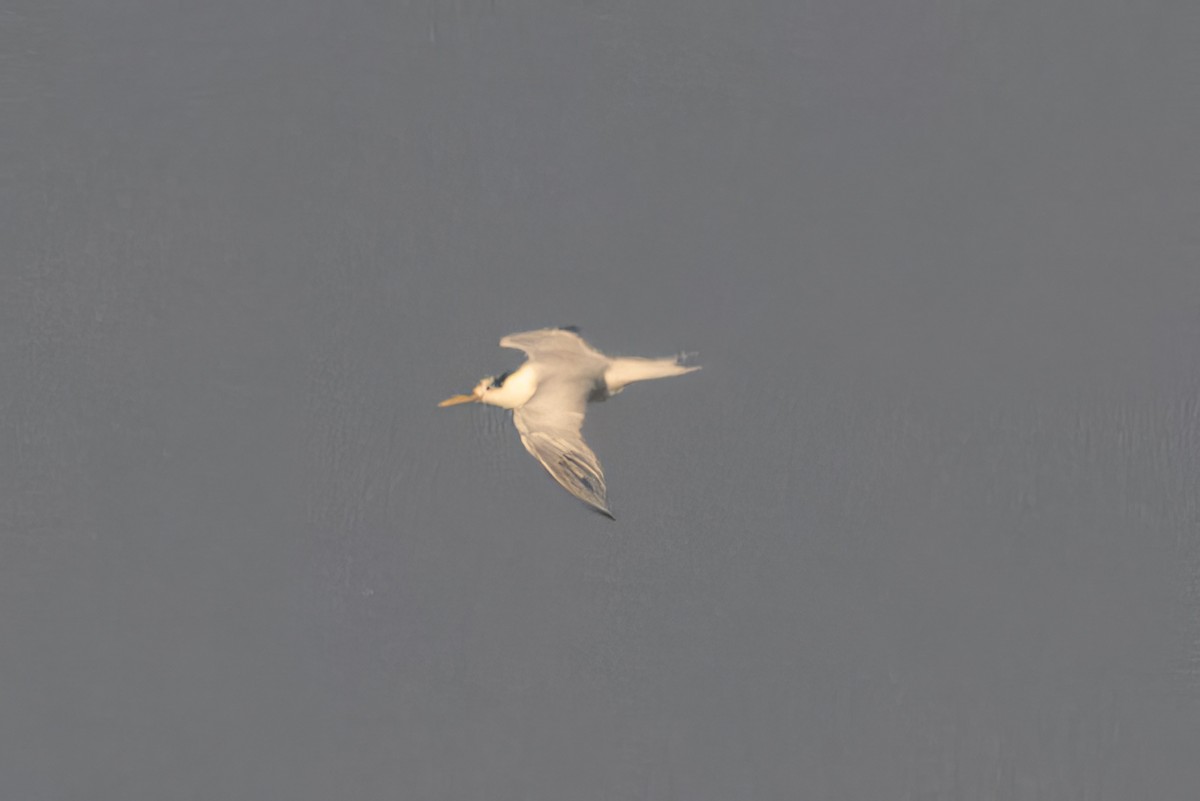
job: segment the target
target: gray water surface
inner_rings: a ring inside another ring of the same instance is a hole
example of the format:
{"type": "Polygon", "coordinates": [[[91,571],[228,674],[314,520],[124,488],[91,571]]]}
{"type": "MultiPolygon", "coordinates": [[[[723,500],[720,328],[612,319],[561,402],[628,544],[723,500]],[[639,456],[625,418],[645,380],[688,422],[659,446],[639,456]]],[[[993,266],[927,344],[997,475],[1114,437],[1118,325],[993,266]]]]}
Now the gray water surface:
{"type": "Polygon", "coordinates": [[[1200,250],[1191,45],[1183,2],[589,2],[26,2],[0,13],[0,665],[0,799],[548,799],[1193,799],[1200,784],[1200,367],[1200,250]],[[524,452],[504,411],[434,404],[521,360],[495,343],[511,331],[574,323],[605,352],[651,356],[698,350],[701,373],[637,386],[590,411],[585,432],[606,467],[615,523],[585,511],[524,452]]]}

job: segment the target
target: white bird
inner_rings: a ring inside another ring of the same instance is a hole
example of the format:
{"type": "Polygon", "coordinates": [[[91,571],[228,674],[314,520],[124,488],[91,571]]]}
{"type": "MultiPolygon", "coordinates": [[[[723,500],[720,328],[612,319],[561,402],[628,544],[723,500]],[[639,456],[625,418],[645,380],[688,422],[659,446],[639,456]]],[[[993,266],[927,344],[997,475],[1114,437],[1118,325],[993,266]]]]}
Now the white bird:
{"type": "Polygon", "coordinates": [[[574,327],[544,329],[508,335],[499,341],[501,347],[518,349],[527,353],[527,359],[517,370],[483,378],[470,394],[453,396],[439,403],[440,408],[474,401],[513,410],[513,420],[524,446],[567,491],[602,514],[615,519],[607,507],[605,478],[599,461],[581,435],[587,402],[604,400],[619,393],[630,383],[685,374],[701,368],[681,365],[678,358],[609,357],[586,344],[574,327]]]}

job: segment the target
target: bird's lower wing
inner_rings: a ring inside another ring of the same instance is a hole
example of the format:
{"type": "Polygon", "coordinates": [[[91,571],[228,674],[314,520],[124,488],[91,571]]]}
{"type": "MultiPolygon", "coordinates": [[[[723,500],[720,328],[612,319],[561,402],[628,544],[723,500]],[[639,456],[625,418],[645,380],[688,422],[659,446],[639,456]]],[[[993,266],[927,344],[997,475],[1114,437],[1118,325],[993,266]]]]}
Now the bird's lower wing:
{"type": "MultiPolygon", "coordinates": [[[[514,421],[525,447],[561,486],[576,497],[603,514],[613,517],[607,507],[605,478],[599,460],[583,439],[579,431],[570,426],[549,428],[543,426],[536,409],[519,408],[514,411],[514,421]]],[[[582,424],[582,413],[578,421],[582,424]]]]}

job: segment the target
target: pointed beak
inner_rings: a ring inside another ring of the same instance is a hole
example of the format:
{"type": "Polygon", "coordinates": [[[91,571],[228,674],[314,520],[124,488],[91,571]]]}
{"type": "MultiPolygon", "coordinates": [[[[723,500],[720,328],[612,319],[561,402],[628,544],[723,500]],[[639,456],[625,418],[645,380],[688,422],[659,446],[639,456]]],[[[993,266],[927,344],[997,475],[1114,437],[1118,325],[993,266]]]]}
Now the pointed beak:
{"type": "Polygon", "coordinates": [[[453,396],[442,401],[437,405],[440,407],[447,407],[467,403],[479,401],[479,395],[475,394],[465,395],[461,394],[453,396]]]}

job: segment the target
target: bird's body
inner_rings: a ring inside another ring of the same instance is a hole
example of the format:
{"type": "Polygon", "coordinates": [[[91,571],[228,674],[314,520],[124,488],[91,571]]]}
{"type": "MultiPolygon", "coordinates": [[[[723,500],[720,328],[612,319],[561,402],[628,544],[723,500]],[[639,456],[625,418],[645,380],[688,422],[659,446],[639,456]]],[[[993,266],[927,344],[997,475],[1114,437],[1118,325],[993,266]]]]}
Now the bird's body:
{"type": "Polygon", "coordinates": [[[606,487],[600,462],[582,438],[581,430],[587,402],[606,399],[620,392],[630,383],[685,374],[700,368],[682,365],[677,358],[650,359],[607,356],[588,345],[573,328],[539,330],[509,335],[500,340],[500,346],[522,350],[528,358],[516,371],[483,379],[470,395],[458,395],[441,402],[440,407],[475,401],[512,410],[514,423],[525,447],[564,488],[602,514],[613,517],[607,506],[606,487]]]}

